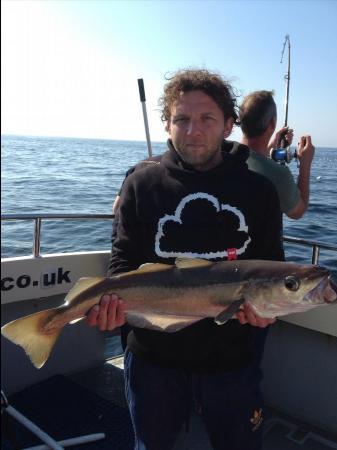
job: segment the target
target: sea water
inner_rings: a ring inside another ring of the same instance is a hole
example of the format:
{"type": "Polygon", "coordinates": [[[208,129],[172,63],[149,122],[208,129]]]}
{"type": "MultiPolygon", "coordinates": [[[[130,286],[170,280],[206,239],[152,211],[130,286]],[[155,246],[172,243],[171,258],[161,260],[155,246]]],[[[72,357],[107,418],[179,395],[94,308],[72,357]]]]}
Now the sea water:
{"type": "MultiPolygon", "coordinates": [[[[43,213],[88,213],[111,214],[113,202],[129,167],[148,156],[146,142],[66,138],[11,136],[1,136],[2,185],[1,214],[43,213]]],[[[299,220],[284,219],[284,235],[291,236],[337,245],[337,148],[317,148],[312,166],[310,184],[310,205],[304,217],[299,220]]],[[[112,224],[110,220],[44,220],[42,226],[41,253],[49,253],[94,250],[110,250],[111,246],[110,238],[112,224]]],[[[33,221],[11,221],[2,223],[2,257],[30,255],[32,251],[33,233],[33,221]]],[[[286,259],[306,263],[311,263],[311,248],[301,247],[286,244],[286,259]]],[[[329,267],[337,273],[337,252],[321,250],[320,263],[329,267]]],[[[166,143],[153,143],[153,154],[162,154],[166,148],[166,143]]],[[[288,164],[296,179],[298,171],[295,161],[288,164]]]]}

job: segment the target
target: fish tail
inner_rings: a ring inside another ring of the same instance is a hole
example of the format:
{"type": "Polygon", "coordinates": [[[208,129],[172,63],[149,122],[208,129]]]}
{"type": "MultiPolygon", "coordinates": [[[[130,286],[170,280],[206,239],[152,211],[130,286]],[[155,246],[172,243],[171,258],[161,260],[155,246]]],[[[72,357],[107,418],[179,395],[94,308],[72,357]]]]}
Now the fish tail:
{"type": "Polygon", "coordinates": [[[56,328],[46,331],[45,326],[50,319],[55,316],[56,308],[35,313],[26,317],[20,318],[8,323],[1,328],[1,332],[7,339],[23,348],[33,364],[37,368],[41,368],[47,360],[57,339],[61,332],[62,328],[56,328]]]}

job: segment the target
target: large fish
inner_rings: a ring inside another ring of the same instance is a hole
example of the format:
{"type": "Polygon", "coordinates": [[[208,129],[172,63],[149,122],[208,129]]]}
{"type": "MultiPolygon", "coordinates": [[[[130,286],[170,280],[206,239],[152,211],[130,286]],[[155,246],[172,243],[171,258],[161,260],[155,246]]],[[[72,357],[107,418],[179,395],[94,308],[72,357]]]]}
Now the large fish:
{"type": "Polygon", "coordinates": [[[13,342],[23,347],[34,365],[39,369],[45,363],[62,329],[66,324],[75,322],[83,318],[92,307],[99,302],[102,295],[106,293],[115,293],[124,300],[127,322],[134,326],[170,332],[174,332],[207,317],[214,318],[216,323],[222,324],[232,317],[244,301],[250,304],[258,316],[269,318],[306,310],[325,304],[337,302],[337,288],[330,278],[330,272],[323,267],[290,263],[259,260],[228,261],[215,263],[198,259],[177,259],[175,265],[157,264],[144,264],[137,270],[107,278],[81,278],[68,293],[62,306],[40,312],[12,321],[2,327],[2,334],[13,342]]]}

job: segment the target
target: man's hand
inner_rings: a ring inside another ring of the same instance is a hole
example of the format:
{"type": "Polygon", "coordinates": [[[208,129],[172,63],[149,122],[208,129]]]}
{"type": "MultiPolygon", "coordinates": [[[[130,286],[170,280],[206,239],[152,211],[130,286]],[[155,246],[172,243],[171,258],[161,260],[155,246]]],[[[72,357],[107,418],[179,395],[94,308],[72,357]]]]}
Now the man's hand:
{"type": "Polygon", "coordinates": [[[311,138],[310,134],[305,136],[301,136],[300,140],[298,144],[297,151],[298,157],[300,161],[301,165],[304,164],[310,165],[314,156],[315,147],[312,144],[311,138]]]}
{"type": "Polygon", "coordinates": [[[98,326],[99,330],[103,331],[108,330],[112,330],[118,327],[123,325],[125,322],[125,306],[122,300],[115,294],[109,295],[103,295],[100,301],[99,305],[95,305],[89,312],[87,316],[86,321],[89,326],[98,326]]]}
{"type": "Polygon", "coordinates": [[[279,148],[280,147],[280,143],[282,138],[285,138],[289,147],[292,143],[294,134],[293,130],[288,127],[283,127],[278,131],[276,132],[269,142],[268,147],[269,152],[273,149],[279,148]]]}
{"type": "Polygon", "coordinates": [[[236,313],[236,317],[242,325],[247,324],[247,323],[253,326],[264,328],[271,324],[275,323],[276,319],[274,318],[271,319],[267,318],[262,318],[256,315],[250,305],[246,303],[243,304],[243,309],[236,313]]]}

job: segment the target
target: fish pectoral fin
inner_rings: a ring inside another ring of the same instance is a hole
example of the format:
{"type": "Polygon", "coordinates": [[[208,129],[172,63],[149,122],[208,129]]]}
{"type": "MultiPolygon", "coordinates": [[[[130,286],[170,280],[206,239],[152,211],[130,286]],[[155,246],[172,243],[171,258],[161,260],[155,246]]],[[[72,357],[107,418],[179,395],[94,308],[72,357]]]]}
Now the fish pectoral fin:
{"type": "Polygon", "coordinates": [[[175,263],[176,267],[180,269],[196,267],[203,267],[208,266],[213,264],[213,263],[209,261],[204,259],[192,258],[176,258],[175,263]]]}
{"type": "Polygon", "coordinates": [[[129,324],[136,327],[168,332],[175,332],[180,330],[204,318],[203,317],[195,316],[182,316],[174,315],[149,313],[127,312],[126,315],[126,319],[129,324]]]}
{"type": "Polygon", "coordinates": [[[65,303],[69,303],[77,296],[83,291],[99,283],[103,280],[104,280],[104,277],[89,277],[85,278],[80,278],[70,290],[65,298],[65,303]]]}
{"type": "Polygon", "coordinates": [[[228,320],[232,318],[234,314],[238,311],[243,303],[244,303],[245,299],[244,297],[239,298],[241,299],[236,300],[230,304],[227,308],[215,317],[214,320],[217,325],[224,325],[228,320]]]}

